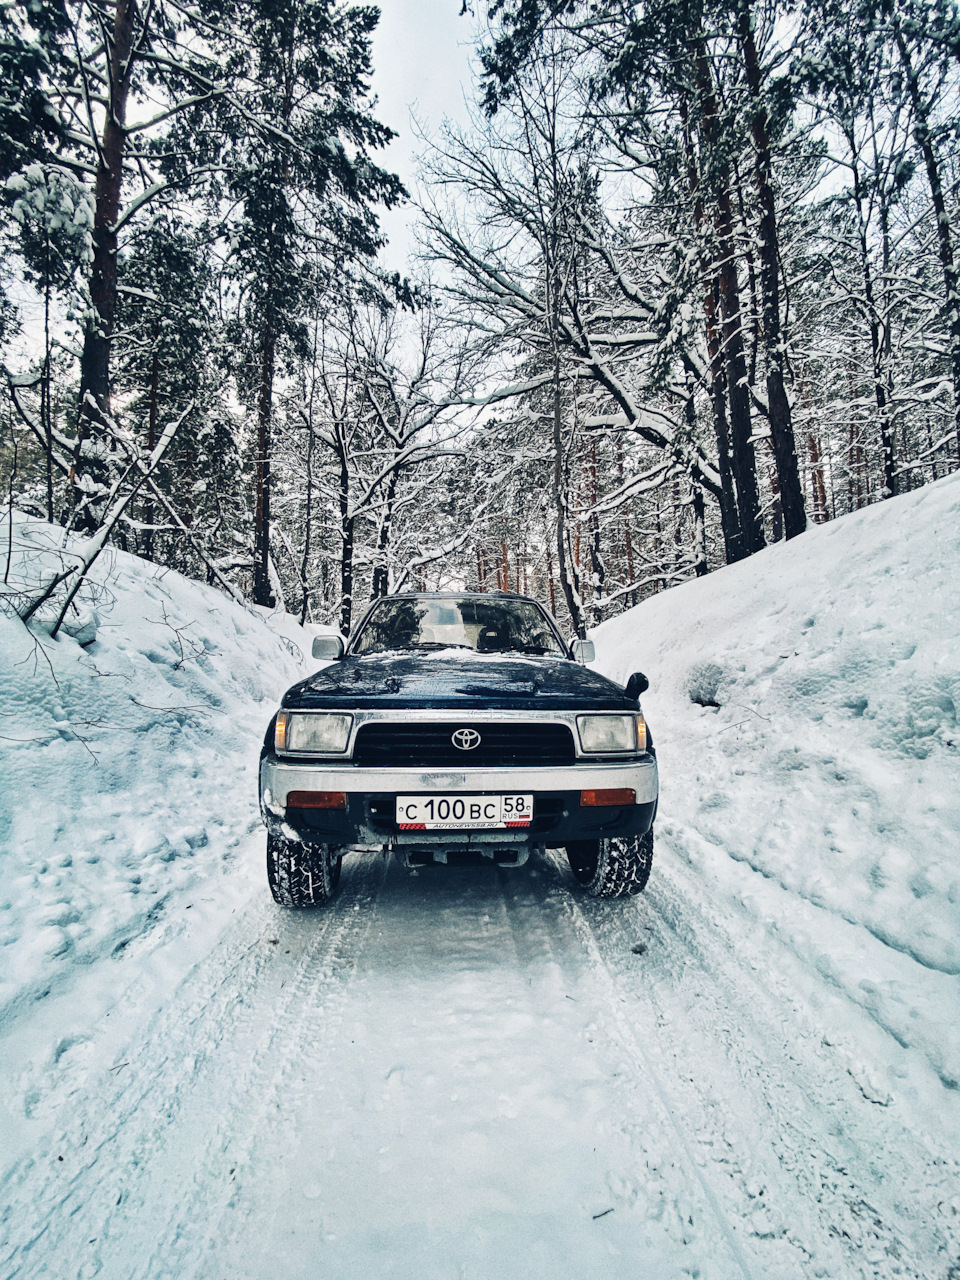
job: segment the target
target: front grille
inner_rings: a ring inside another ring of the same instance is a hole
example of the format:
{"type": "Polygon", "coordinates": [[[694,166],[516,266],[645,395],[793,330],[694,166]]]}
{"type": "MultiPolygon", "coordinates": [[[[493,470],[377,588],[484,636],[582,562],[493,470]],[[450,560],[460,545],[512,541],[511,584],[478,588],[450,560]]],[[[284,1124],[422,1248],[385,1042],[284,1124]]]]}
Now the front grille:
{"type": "Polygon", "coordinates": [[[575,758],[573,736],[566,725],[534,722],[478,723],[467,720],[462,723],[374,722],[363,725],[358,729],[353,758],[355,764],[365,766],[454,767],[458,768],[524,765],[560,765],[573,763],[575,758]],[[453,745],[452,736],[459,727],[477,730],[481,738],[479,745],[471,750],[462,750],[453,745]]]}

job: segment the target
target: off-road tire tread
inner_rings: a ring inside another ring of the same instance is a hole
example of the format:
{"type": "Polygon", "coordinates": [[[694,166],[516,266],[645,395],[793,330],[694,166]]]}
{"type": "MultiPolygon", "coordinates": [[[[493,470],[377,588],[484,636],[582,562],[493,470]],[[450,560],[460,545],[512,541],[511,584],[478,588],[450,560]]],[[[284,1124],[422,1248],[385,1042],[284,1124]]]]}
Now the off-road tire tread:
{"type": "Polygon", "coordinates": [[[320,906],[329,902],[334,895],[339,884],[342,860],[342,853],[337,846],[322,844],[307,844],[268,833],[266,862],[268,883],[275,902],[286,907],[320,906]]]}
{"type": "Polygon", "coordinates": [[[587,893],[595,897],[611,898],[631,896],[643,891],[650,877],[653,858],[654,837],[652,828],[642,835],[604,838],[597,842],[599,847],[596,865],[591,876],[578,875],[577,879],[587,893]]]}

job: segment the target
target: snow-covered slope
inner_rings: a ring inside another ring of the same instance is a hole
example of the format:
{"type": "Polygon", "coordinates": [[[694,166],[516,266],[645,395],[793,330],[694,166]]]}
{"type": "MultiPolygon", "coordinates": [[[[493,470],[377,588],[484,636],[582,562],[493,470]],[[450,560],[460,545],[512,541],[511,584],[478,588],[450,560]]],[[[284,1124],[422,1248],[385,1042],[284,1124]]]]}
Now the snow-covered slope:
{"type": "MultiPolygon", "coordinates": [[[[65,990],[96,961],[149,934],[161,937],[198,889],[207,900],[235,891],[230,854],[252,825],[259,827],[255,791],[258,744],[280,692],[307,670],[309,638],[288,615],[242,608],[219,592],[121,552],[109,552],[98,561],[71,627],[85,643],[64,632],[52,642],[40,627],[30,634],[16,618],[0,615],[0,858],[0,1027],[34,1001],[65,990]]],[[[62,531],[37,522],[18,520],[7,584],[42,579],[59,566],[62,531]]]]}
{"type": "MultiPolygon", "coordinates": [[[[887,1035],[860,1049],[872,1060],[864,1087],[884,1097],[902,1087],[902,1072],[918,1053],[949,1088],[960,1083],[960,678],[960,474],[926,488],[833,522],[716,573],[656,597],[597,629],[598,668],[618,680],[642,669],[652,682],[643,704],[652,726],[661,764],[660,861],[666,874],[678,858],[701,874],[707,891],[745,932],[758,928],[776,937],[793,959],[861,1009],[887,1035]]],[[[856,1034],[839,1003],[821,1014],[837,1036],[856,1034]]]]}

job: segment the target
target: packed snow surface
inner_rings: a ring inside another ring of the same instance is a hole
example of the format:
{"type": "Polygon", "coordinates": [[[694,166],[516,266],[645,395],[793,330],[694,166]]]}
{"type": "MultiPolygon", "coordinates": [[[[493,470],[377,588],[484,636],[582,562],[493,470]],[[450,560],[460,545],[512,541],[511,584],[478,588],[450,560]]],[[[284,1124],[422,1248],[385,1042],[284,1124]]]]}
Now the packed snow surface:
{"type": "MultiPolygon", "coordinates": [[[[284,615],[240,608],[215,591],[117,553],[100,563],[82,612],[56,642],[0,618],[2,1009],[0,1013],[0,1275],[22,1277],[486,1280],[917,1277],[945,1280],[960,1273],[960,1055],[957,724],[960,672],[960,480],[955,478],[820,528],[648,602],[597,630],[598,668],[619,679],[643,669],[663,786],[654,877],[641,899],[597,903],[578,895],[558,854],[507,871],[487,865],[408,872],[373,852],[348,856],[337,900],[321,912],[280,910],[267,894],[255,786],[258,743],[282,689],[311,670],[308,636],[284,615]]],[[[16,543],[54,561],[57,530],[21,521],[16,543]]]]}

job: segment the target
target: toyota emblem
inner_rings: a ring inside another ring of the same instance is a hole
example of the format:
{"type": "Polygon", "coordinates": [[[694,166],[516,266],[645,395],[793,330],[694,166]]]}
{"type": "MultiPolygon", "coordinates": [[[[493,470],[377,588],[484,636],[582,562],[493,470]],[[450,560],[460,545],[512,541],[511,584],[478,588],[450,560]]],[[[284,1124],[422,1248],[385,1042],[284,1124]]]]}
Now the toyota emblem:
{"type": "Polygon", "coordinates": [[[481,735],[474,729],[465,728],[456,730],[452,735],[451,740],[454,746],[465,751],[474,749],[481,743],[481,735]]]}

